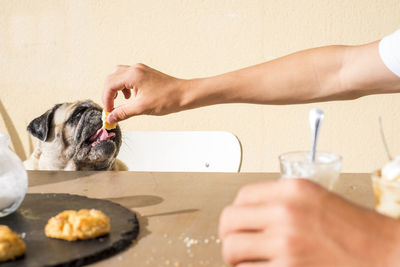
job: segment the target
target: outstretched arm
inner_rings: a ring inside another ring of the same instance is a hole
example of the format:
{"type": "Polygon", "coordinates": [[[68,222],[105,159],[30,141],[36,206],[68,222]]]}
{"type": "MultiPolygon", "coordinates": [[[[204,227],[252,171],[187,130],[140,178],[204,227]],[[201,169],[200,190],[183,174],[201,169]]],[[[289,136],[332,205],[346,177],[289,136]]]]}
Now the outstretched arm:
{"type": "Polygon", "coordinates": [[[268,62],[212,77],[184,80],[167,75],[142,64],[138,64],[131,66],[118,66],[115,72],[108,76],[105,85],[103,96],[103,103],[107,111],[114,110],[114,100],[118,91],[122,91],[127,99],[133,97],[128,103],[116,108],[112,113],[115,120],[119,121],[135,115],[146,114],[161,115],[193,108],[215,104],[228,103],[285,104],[305,103],[323,101],[353,99],[366,95],[381,93],[392,93],[400,91],[400,79],[387,68],[382,61],[379,54],[379,41],[359,46],[332,46],[315,48],[294,53],[268,62]]]}

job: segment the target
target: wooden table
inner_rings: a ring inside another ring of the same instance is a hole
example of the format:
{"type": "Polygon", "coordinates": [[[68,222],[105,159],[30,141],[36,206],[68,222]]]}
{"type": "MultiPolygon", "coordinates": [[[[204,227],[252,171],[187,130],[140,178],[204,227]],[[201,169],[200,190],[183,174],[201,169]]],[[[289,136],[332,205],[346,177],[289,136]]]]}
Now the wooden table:
{"type": "MultiPolygon", "coordinates": [[[[220,252],[220,241],[217,234],[218,219],[223,207],[231,203],[239,188],[246,184],[279,178],[277,173],[172,173],[110,172],[91,172],[29,171],[29,193],[67,193],[83,195],[93,198],[109,199],[135,211],[138,215],[141,227],[139,237],[128,250],[93,265],[100,266],[224,266],[220,252]]],[[[343,174],[340,178],[336,192],[352,201],[364,206],[373,207],[373,199],[371,182],[368,174],[343,174]]]]}

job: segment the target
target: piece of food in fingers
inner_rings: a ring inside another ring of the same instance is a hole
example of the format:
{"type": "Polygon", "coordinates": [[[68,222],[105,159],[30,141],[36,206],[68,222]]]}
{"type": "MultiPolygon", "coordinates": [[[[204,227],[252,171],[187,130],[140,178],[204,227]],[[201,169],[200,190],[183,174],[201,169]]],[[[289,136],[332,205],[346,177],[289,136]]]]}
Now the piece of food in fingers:
{"type": "Polygon", "coordinates": [[[0,262],[16,259],[14,258],[21,256],[25,253],[26,249],[25,243],[19,238],[18,234],[12,231],[8,226],[4,225],[0,225],[0,262]]]}
{"type": "Polygon", "coordinates": [[[102,115],[103,127],[104,129],[109,130],[115,129],[117,125],[117,123],[109,124],[107,121],[107,119],[110,113],[104,110],[103,111],[102,115]]]}
{"type": "Polygon", "coordinates": [[[72,210],[68,210],[64,211],[49,219],[47,224],[45,227],[45,232],[46,236],[53,238],[62,239],[69,241],[82,240],[94,238],[108,234],[110,230],[110,221],[107,215],[100,211],[95,209],[82,209],[78,211],[72,210]]]}

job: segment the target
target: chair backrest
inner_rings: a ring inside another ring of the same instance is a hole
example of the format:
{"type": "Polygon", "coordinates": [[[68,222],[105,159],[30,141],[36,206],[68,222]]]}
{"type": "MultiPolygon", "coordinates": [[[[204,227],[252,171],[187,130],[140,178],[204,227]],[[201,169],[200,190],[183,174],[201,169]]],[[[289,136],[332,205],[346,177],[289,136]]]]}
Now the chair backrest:
{"type": "Polygon", "coordinates": [[[122,143],[118,159],[124,162],[130,171],[141,171],[192,172],[239,172],[241,163],[241,146],[238,138],[231,133],[222,131],[183,131],[177,132],[143,131],[122,132],[122,143]]]}

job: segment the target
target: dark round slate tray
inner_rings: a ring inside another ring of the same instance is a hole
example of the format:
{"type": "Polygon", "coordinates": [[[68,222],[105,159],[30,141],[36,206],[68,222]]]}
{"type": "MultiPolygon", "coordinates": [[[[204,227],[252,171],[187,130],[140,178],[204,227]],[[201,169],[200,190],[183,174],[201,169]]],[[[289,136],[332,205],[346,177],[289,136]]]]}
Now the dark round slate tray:
{"type": "Polygon", "coordinates": [[[134,212],[118,204],[107,200],[87,198],[83,196],[66,194],[27,194],[22,204],[17,211],[10,215],[0,219],[0,224],[7,225],[14,231],[23,236],[27,247],[26,254],[19,259],[1,264],[1,267],[7,266],[80,266],[94,262],[111,256],[127,248],[138,235],[139,227],[137,218],[134,212]],[[44,228],[49,218],[54,216],[60,212],[68,209],[78,210],[85,208],[90,209],[92,208],[101,210],[110,217],[111,230],[108,235],[94,239],[70,242],[46,237],[44,233],[44,228]]]}

